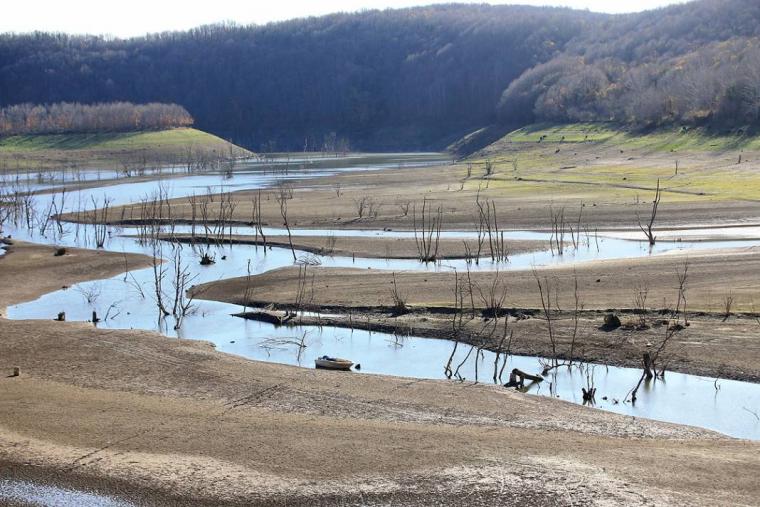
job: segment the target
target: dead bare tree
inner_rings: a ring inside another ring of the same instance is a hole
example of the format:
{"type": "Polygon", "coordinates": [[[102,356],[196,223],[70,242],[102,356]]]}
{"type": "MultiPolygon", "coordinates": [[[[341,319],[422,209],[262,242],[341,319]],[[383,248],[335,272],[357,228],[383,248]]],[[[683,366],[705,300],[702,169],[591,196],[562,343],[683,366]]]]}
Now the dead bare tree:
{"type": "Polygon", "coordinates": [[[283,220],[283,224],[287,231],[289,245],[290,247],[294,262],[296,262],[297,258],[292,240],[292,235],[290,225],[288,218],[288,200],[292,198],[292,191],[288,192],[287,187],[281,187],[275,198],[279,204],[280,214],[283,220]]]}
{"type": "Polygon", "coordinates": [[[396,277],[396,273],[394,272],[392,273],[391,290],[391,297],[393,302],[392,311],[394,315],[402,315],[408,313],[409,309],[407,305],[407,299],[405,295],[401,293],[400,289],[398,287],[396,277]]]}
{"type": "Polygon", "coordinates": [[[730,290],[729,293],[725,295],[722,302],[723,306],[724,315],[723,322],[725,322],[732,314],[732,309],[734,302],[734,298],[733,294],[730,290]]]}
{"type": "Polygon", "coordinates": [[[261,194],[261,189],[259,189],[255,197],[253,197],[252,204],[252,224],[254,227],[256,244],[258,244],[258,237],[261,236],[265,255],[267,250],[267,242],[266,237],[263,231],[262,222],[263,222],[262,217],[261,205],[262,201],[261,194]]]}
{"type": "Polygon", "coordinates": [[[454,269],[454,289],[453,287],[454,303],[452,317],[452,336],[454,341],[454,345],[452,351],[444,368],[445,376],[450,379],[453,375],[452,363],[458,348],[462,331],[464,326],[463,317],[464,296],[457,271],[454,269]]]}
{"type": "Polygon", "coordinates": [[[357,217],[360,219],[364,218],[366,210],[368,206],[368,202],[370,198],[367,196],[363,196],[358,199],[354,199],[354,202],[357,209],[357,217]]]}
{"type": "Polygon", "coordinates": [[[552,286],[550,281],[547,276],[542,279],[537,270],[533,267],[533,274],[537,284],[542,308],[547,325],[548,334],[552,351],[552,356],[550,359],[550,368],[545,368],[544,375],[548,369],[557,367],[559,365],[557,357],[557,347],[556,338],[554,334],[553,321],[553,312],[551,304],[551,300],[552,286]]]}
{"type": "Polygon", "coordinates": [[[225,232],[228,228],[228,236],[231,240],[232,236],[233,222],[234,212],[237,206],[237,202],[233,200],[231,193],[228,192],[220,194],[217,218],[214,223],[214,238],[217,244],[218,245],[224,242],[225,236],[225,232]]]}
{"type": "Polygon", "coordinates": [[[162,241],[152,241],[153,256],[153,260],[152,264],[154,285],[154,295],[156,304],[159,311],[159,317],[160,319],[171,314],[166,305],[163,284],[167,272],[167,268],[162,259],[162,241]]]}
{"type": "Polygon", "coordinates": [[[49,225],[51,221],[51,217],[53,213],[54,201],[54,197],[45,210],[35,216],[37,224],[38,231],[41,237],[45,237],[49,225]]]}
{"type": "Polygon", "coordinates": [[[237,165],[238,159],[236,155],[232,146],[229,146],[229,151],[228,156],[221,159],[220,161],[222,168],[224,176],[228,179],[233,177],[236,165],[237,165]]]}
{"type": "Polygon", "coordinates": [[[492,262],[500,262],[508,260],[508,252],[503,231],[500,231],[498,221],[495,202],[491,201],[487,199],[481,200],[478,192],[476,196],[476,205],[478,209],[479,217],[479,225],[478,229],[479,243],[482,234],[484,241],[487,236],[490,255],[492,262]]]}
{"type": "Polygon", "coordinates": [[[76,285],[75,290],[81,294],[85,300],[89,305],[93,305],[100,297],[102,293],[102,289],[99,283],[83,283],[85,284],[76,285]]]}
{"type": "Polygon", "coordinates": [[[573,327],[568,357],[568,365],[572,365],[573,361],[575,346],[578,333],[580,316],[584,306],[581,300],[579,292],[578,276],[575,268],[573,271],[573,288],[574,306],[572,318],[573,320],[573,327]]]}
{"type": "Polygon", "coordinates": [[[210,222],[209,217],[209,208],[210,196],[203,196],[199,202],[198,205],[204,232],[207,238],[211,238],[211,230],[209,226],[210,222]]]}
{"type": "MultiPolygon", "coordinates": [[[[494,301],[494,307],[489,309],[489,313],[493,313],[493,317],[486,317],[480,326],[473,332],[469,334],[469,340],[471,344],[471,348],[466,356],[457,367],[454,372],[454,376],[463,381],[464,379],[459,372],[462,366],[467,362],[473,351],[475,351],[474,374],[474,381],[476,384],[479,380],[479,367],[480,361],[483,357],[483,350],[493,346],[494,341],[499,329],[499,320],[498,315],[501,313],[503,301],[499,296],[495,296],[494,301]]],[[[508,322],[508,316],[505,316],[505,321],[500,343],[497,350],[500,350],[506,337],[508,322]]],[[[495,291],[496,295],[500,291],[495,291]]]]}
{"type": "Polygon", "coordinates": [[[634,307],[634,311],[638,316],[638,325],[639,329],[646,329],[647,327],[646,317],[647,311],[647,302],[649,289],[647,284],[638,283],[634,289],[634,295],[633,299],[634,307]]]}
{"type": "Polygon", "coordinates": [[[198,200],[197,196],[193,193],[192,195],[187,197],[188,202],[190,205],[191,217],[190,215],[191,234],[191,238],[195,239],[196,233],[197,208],[198,200]]]}
{"type": "Polygon", "coordinates": [[[485,177],[488,177],[492,175],[494,167],[493,163],[490,159],[485,161],[484,165],[485,171],[485,177]]]}
{"type": "MultiPolygon", "coordinates": [[[[467,361],[476,347],[475,345],[471,345],[468,352],[462,360],[457,366],[452,375],[457,378],[461,383],[466,379],[460,375],[460,370],[461,368],[467,361]]],[[[477,356],[476,358],[476,366],[477,364],[477,356]]],[[[477,377],[477,370],[476,375],[477,377]]]]}
{"type": "Polygon", "coordinates": [[[325,243],[323,248],[322,246],[321,252],[323,255],[332,256],[335,252],[336,247],[337,243],[337,238],[332,231],[325,237],[325,243]]]}
{"type": "Polygon", "coordinates": [[[550,237],[550,249],[553,255],[555,251],[558,256],[563,256],[565,246],[565,211],[564,207],[556,210],[550,205],[551,234],[550,237]]]}
{"type": "MultiPolygon", "coordinates": [[[[449,378],[453,377],[461,381],[465,380],[460,371],[475,352],[474,375],[474,382],[479,382],[479,370],[480,362],[484,358],[483,351],[488,348],[496,350],[496,357],[494,363],[493,378],[495,382],[500,380],[504,370],[511,346],[513,335],[508,326],[508,316],[505,316],[502,327],[498,316],[502,313],[503,303],[506,296],[506,289],[497,276],[492,284],[484,289],[477,288],[486,308],[485,317],[481,324],[474,324],[474,314],[466,323],[464,317],[465,298],[469,296],[464,278],[454,270],[454,304],[451,323],[454,345],[444,368],[445,375],[449,378]],[[470,345],[468,352],[454,368],[453,363],[461,341],[465,334],[470,345]],[[499,361],[503,353],[503,363],[499,369],[499,361]],[[505,350],[504,343],[508,343],[505,350]]],[[[473,290],[470,282],[469,290],[471,299],[473,290]]]]}
{"type": "Polygon", "coordinates": [[[514,332],[510,330],[508,324],[509,320],[509,316],[505,314],[503,330],[499,344],[496,348],[494,360],[494,368],[493,379],[494,383],[500,383],[511,351],[511,347],[513,339],[514,332]],[[503,354],[503,360],[500,368],[499,366],[499,359],[503,354]],[[504,346],[504,341],[508,339],[506,349],[504,346]]]}
{"type": "Polygon", "coordinates": [[[637,212],[638,225],[647,238],[650,246],[655,246],[656,238],[654,234],[653,228],[656,218],[659,205],[661,198],[660,181],[658,178],[656,188],[655,197],[652,204],[652,208],[648,222],[645,224],[642,223],[641,218],[637,212]]]}
{"type": "Polygon", "coordinates": [[[428,207],[427,198],[424,198],[420,218],[418,222],[415,204],[413,211],[413,222],[415,242],[418,253],[418,259],[422,262],[435,262],[437,258],[438,254],[441,231],[441,227],[443,219],[442,210],[440,205],[435,212],[428,207]]]}
{"type": "Polygon", "coordinates": [[[667,366],[667,362],[663,361],[658,374],[657,364],[664,354],[673,337],[688,324],[686,313],[686,293],[688,278],[688,270],[689,264],[687,259],[683,265],[682,269],[676,271],[677,286],[676,305],[672,310],[669,318],[665,325],[665,331],[663,339],[655,350],[651,353],[648,351],[643,354],[643,371],[641,376],[637,383],[625,398],[635,404],[638,390],[644,381],[648,381],[659,378],[664,378],[665,370],[667,366]],[[681,317],[683,317],[684,325],[681,324],[681,317]]]}
{"type": "Polygon", "coordinates": [[[288,312],[292,316],[300,316],[307,307],[313,304],[315,292],[314,291],[314,274],[312,273],[309,279],[307,269],[309,264],[300,264],[296,291],[296,297],[294,302],[295,312],[288,312]]]}
{"type": "Polygon", "coordinates": [[[183,320],[191,311],[193,307],[193,296],[188,294],[188,289],[198,275],[192,275],[189,268],[182,260],[182,246],[179,242],[173,245],[174,250],[173,261],[174,270],[173,275],[173,281],[174,295],[172,309],[172,314],[175,320],[175,324],[174,329],[177,330],[181,328],[183,320]]]}
{"type": "Polygon", "coordinates": [[[681,315],[683,318],[683,325],[688,326],[687,302],[686,293],[688,278],[689,261],[687,258],[683,264],[681,269],[676,269],[677,289],[677,302],[676,307],[673,312],[673,317],[675,320],[676,325],[681,325],[679,321],[681,315]]]}
{"type": "Polygon", "coordinates": [[[583,404],[586,405],[594,406],[596,402],[595,399],[596,390],[594,378],[595,365],[586,364],[580,368],[585,373],[586,386],[582,388],[582,394],[583,404]]]}
{"type": "Polygon", "coordinates": [[[64,232],[63,223],[61,216],[65,209],[66,193],[65,187],[63,187],[60,194],[61,200],[60,204],[58,206],[56,196],[59,194],[53,194],[52,201],[51,200],[52,208],[52,219],[54,220],[57,227],[59,236],[63,236],[64,232]]]}
{"type": "Polygon", "coordinates": [[[582,224],[582,220],[584,205],[582,201],[579,209],[579,213],[575,229],[573,227],[571,223],[569,226],[569,231],[574,250],[578,249],[581,243],[581,233],[583,228],[582,224]]]}
{"type": "Polygon", "coordinates": [[[251,274],[252,276],[251,267],[251,261],[252,260],[248,259],[247,264],[246,285],[244,293],[244,302],[243,300],[244,308],[244,312],[247,311],[248,306],[250,298],[251,290],[251,274]]]}
{"type": "Polygon", "coordinates": [[[503,306],[507,293],[507,287],[500,279],[500,274],[497,269],[491,279],[491,284],[484,290],[480,285],[476,285],[481,300],[484,306],[483,315],[488,318],[497,318],[499,312],[503,306]]]}
{"type": "Polygon", "coordinates": [[[93,223],[96,248],[103,248],[107,237],[107,230],[108,212],[110,204],[113,201],[105,195],[101,204],[100,205],[93,195],[92,198],[92,202],[94,207],[93,212],[93,223]]]}

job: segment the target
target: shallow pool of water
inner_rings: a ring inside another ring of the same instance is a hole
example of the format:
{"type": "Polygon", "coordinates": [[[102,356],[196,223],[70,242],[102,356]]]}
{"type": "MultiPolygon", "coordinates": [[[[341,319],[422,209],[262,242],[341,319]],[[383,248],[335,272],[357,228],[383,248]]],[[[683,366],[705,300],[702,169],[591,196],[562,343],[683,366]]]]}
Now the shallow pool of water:
{"type": "MultiPolygon", "coordinates": [[[[313,368],[315,358],[325,354],[346,357],[361,364],[361,374],[381,374],[420,378],[445,379],[444,368],[454,344],[450,341],[330,327],[278,327],[230,316],[243,310],[240,306],[198,299],[194,313],[186,317],[180,330],[173,329],[174,322],[170,317],[161,321],[151,296],[141,297],[134,287],[131,275],[126,282],[122,274],[111,279],[89,282],[45,295],[33,302],[8,308],[8,317],[15,319],[53,318],[59,311],[66,311],[67,320],[89,320],[94,309],[103,320],[98,326],[110,328],[131,328],[157,330],[168,336],[212,341],[218,350],[253,359],[313,368]],[[303,349],[296,344],[302,341],[306,345],[303,349]]],[[[623,401],[640,376],[640,370],[591,365],[597,389],[597,407],[623,414],[705,427],[737,437],[760,439],[760,427],[753,413],[760,410],[760,384],[718,380],[719,391],[714,389],[714,379],[667,372],[665,381],[658,381],[641,390],[635,406],[623,401]]],[[[561,368],[542,384],[533,386],[530,393],[554,396],[577,403],[582,402],[581,387],[586,386],[586,372],[561,368]]],[[[479,378],[486,383],[492,381],[494,353],[484,351],[478,360],[479,378]]],[[[541,371],[540,358],[511,357],[505,371],[515,367],[531,372],[541,371]]],[[[469,380],[475,379],[475,353],[461,367],[461,375],[469,380]]],[[[460,345],[453,364],[458,365],[466,356],[470,346],[460,345]]],[[[150,269],[132,273],[137,281],[150,269]]]]}
{"type": "MultiPolygon", "coordinates": [[[[152,195],[160,183],[168,198],[177,198],[197,194],[213,192],[224,192],[268,186],[275,182],[285,182],[297,179],[312,179],[347,172],[379,170],[393,168],[415,168],[450,163],[451,159],[444,153],[400,153],[395,154],[359,154],[342,157],[280,157],[269,160],[252,159],[238,162],[231,174],[221,170],[209,170],[201,172],[188,173],[179,167],[164,167],[145,173],[155,178],[148,181],[133,181],[136,173],[126,176],[124,172],[114,170],[50,171],[43,174],[31,173],[6,174],[0,177],[0,186],[22,192],[53,192],[73,183],[95,183],[102,181],[105,186],[78,190],[66,190],[72,194],[79,194],[80,199],[72,199],[64,211],[92,208],[92,198],[100,200],[107,195],[114,206],[138,202],[141,198],[152,195]]],[[[44,206],[47,194],[40,194],[38,199],[44,206]]]]}

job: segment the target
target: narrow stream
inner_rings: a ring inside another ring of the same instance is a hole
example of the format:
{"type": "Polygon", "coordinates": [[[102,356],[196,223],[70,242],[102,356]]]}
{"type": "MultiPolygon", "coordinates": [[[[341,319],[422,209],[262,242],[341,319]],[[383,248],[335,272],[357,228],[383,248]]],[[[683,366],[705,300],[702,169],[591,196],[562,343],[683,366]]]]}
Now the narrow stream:
{"type": "MultiPolygon", "coordinates": [[[[313,368],[315,358],[325,354],[350,358],[362,366],[361,372],[420,378],[444,378],[444,367],[453,348],[452,341],[400,336],[340,328],[279,327],[229,316],[242,310],[241,306],[196,299],[194,312],[186,317],[178,332],[171,317],[159,320],[153,296],[154,282],[152,269],[144,269],[107,279],[87,282],[49,293],[32,302],[9,307],[6,314],[13,319],[51,319],[64,310],[67,320],[87,321],[95,310],[102,320],[97,326],[108,328],[157,330],[168,336],[212,341],[218,350],[253,359],[313,368]],[[303,350],[293,344],[303,339],[306,346],[303,350]]],[[[704,427],[740,438],[760,439],[760,422],[755,414],[760,410],[760,385],[719,379],[716,390],[714,379],[673,373],[641,390],[636,405],[622,402],[641,374],[639,370],[585,364],[584,369],[561,369],[540,385],[533,385],[529,392],[581,403],[581,389],[591,374],[597,388],[596,407],[618,413],[704,427]]],[[[560,257],[547,251],[512,256],[508,263],[494,264],[484,259],[471,269],[508,270],[595,260],[660,255],[703,248],[756,247],[760,241],[707,241],[659,243],[651,251],[645,242],[611,237],[597,237],[560,257]]],[[[290,251],[278,247],[267,251],[251,245],[210,246],[210,251],[218,261],[210,266],[199,266],[200,250],[187,245],[179,247],[196,284],[245,275],[250,261],[252,275],[294,264],[290,251]]],[[[172,197],[206,192],[208,188],[254,188],[273,185],[283,175],[253,168],[239,179],[217,175],[183,176],[161,182],[172,197]]],[[[415,261],[320,256],[308,255],[324,266],[393,270],[446,270],[466,268],[463,259],[425,265],[415,261]]],[[[105,195],[114,199],[114,204],[135,202],[156,189],[156,182],[121,184],[69,193],[65,208],[72,209],[105,195]]],[[[5,233],[19,239],[62,246],[92,247],[92,227],[65,223],[63,235],[55,235],[50,227],[42,237],[36,229],[5,227],[5,233]]],[[[151,246],[129,236],[137,231],[130,228],[111,228],[106,246],[109,251],[154,254],[151,246]]],[[[515,367],[528,371],[541,371],[540,358],[510,356],[505,372],[515,367]]],[[[492,382],[495,355],[487,351],[478,359],[479,381],[492,382]]],[[[347,168],[343,167],[291,171],[290,178],[314,178],[347,168]]],[[[402,237],[412,233],[395,231],[335,231],[332,235],[376,235],[402,237]]],[[[547,233],[516,231],[508,233],[507,238],[549,240],[547,233]]],[[[469,380],[475,379],[475,354],[462,364],[460,373],[469,380]]],[[[46,210],[56,194],[35,195],[37,209],[46,210]]],[[[175,245],[161,241],[161,258],[171,258],[175,245]]],[[[459,347],[453,365],[463,361],[470,347],[459,347]]],[[[330,231],[294,230],[297,235],[330,235],[330,231]]],[[[445,237],[470,237],[472,233],[446,232],[445,237]]],[[[374,166],[358,166],[357,170],[370,170],[384,165],[377,159],[374,166]]],[[[233,233],[250,234],[252,229],[239,226],[233,233]]],[[[404,165],[402,156],[394,156],[393,166],[404,165]]],[[[270,228],[269,235],[284,232],[270,228]]],[[[418,157],[409,164],[426,162],[418,157]]],[[[174,231],[189,230],[178,225],[174,231]]]]}

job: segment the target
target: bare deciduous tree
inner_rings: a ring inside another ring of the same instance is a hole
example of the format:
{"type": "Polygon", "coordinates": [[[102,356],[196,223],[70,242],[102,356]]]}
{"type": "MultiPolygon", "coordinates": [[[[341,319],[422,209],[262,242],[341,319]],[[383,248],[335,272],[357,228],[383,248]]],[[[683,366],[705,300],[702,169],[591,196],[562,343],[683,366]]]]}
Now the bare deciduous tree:
{"type": "Polygon", "coordinates": [[[661,199],[660,180],[658,179],[655,193],[655,197],[652,203],[652,208],[647,224],[642,223],[641,218],[637,212],[638,225],[647,238],[650,246],[655,246],[656,238],[654,234],[653,228],[656,218],[659,205],[661,199]]]}
{"type": "Polygon", "coordinates": [[[107,226],[109,205],[113,201],[108,197],[103,198],[102,204],[99,204],[93,195],[92,202],[94,207],[93,214],[93,222],[95,243],[97,248],[103,248],[107,237],[108,225],[107,226]]]}
{"type": "Polygon", "coordinates": [[[647,283],[638,283],[634,289],[633,296],[634,311],[638,316],[638,327],[644,330],[647,326],[646,318],[647,310],[647,302],[649,289],[647,283]]]}
{"type": "Polygon", "coordinates": [[[420,217],[418,221],[415,204],[413,211],[413,222],[415,242],[418,254],[418,259],[422,262],[435,262],[438,256],[439,246],[443,216],[440,205],[435,212],[428,206],[427,198],[424,198],[420,217]]]}
{"type": "Polygon", "coordinates": [[[725,322],[732,314],[732,309],[734,302],[734,297],[732,292],[727,293],[722,300],[723,306],[724,315],[723,322],[725,322]]]}
{"type": "Polygon", "coordinates": [[[406,295],[402,293],[398,286],[396,278],[396,274],[395,272],[392,273],[391,288],[391,296],[393,304],[392,309],[394,315],[401,315],[408,313],[409,309],[407,305],[407,299],[406,295]]]}
{"type": "Polygon", "coordinates": [[[681,268],[676,271],[677,286],[676,305],[672,310],[669,318],[665,325],[665,331],[663,339],[654,351],[650,352],[648,351],[643,353],[643,372],[638,382],[625,398],[635,403],[638,391],[643,382],[658,378],[664,378],[665,370],[668,362],[663,360],[658,374],[657,367],[658,361],[662,360],[666,350],[673,337],[687,325],[688,321],[686,313],[686,294],[688,278],[688,272],[689,264],[687,259],[681,268]],[[681,318],[683,318],[684,325],[681,324],[681,318]]]}
{"type": "Polygon", "coordinates": [[[553,324],[553,313],[551,301],[552,289],[552,285],[548,277],[541,278],[537,270],[533,267],[533,274],[537,284],[543,313],[547,323],[548,335],[552,351],[551,363],[551,367],[558,367],[557,350],[557,346],[553,324]]]}
{"type": "Polygon", "coordinates": [[[276,196],[276,199],[278,203],[281,216],[283,220],[283,224],[287,231],[289,244],[294,262],[296,262],[297,258],[292,241],[292,235],[290,225],[288,218],[288,200],[292,198],[292,192],[289,192],[285,187],[281,187],[276,196]]]}

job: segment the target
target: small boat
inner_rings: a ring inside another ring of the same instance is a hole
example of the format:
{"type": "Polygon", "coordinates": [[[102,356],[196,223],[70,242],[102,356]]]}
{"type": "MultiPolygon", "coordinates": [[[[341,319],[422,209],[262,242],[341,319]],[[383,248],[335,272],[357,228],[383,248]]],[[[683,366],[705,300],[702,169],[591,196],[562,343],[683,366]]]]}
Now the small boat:
{"type": "Polygon", "coordinates": [[[353,365],[352,361],[346,359],[330,357],[326,355],[315,359],[315,364],[316,368],[330,369],[335,370],[350,370],[353,365]]]}

